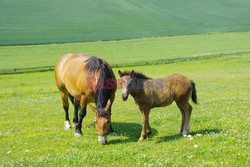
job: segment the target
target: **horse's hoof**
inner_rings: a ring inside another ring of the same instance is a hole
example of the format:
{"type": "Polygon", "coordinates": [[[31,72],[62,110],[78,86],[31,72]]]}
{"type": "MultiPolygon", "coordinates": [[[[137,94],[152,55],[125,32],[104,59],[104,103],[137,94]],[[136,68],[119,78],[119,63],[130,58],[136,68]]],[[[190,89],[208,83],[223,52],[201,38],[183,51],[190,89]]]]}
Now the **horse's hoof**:
{"type": "Polygon", "coordinates": [[[74,136],[77,137],[81,137],[83,135],[79,133],[75,133],[74,136]]]}
{"type": "Polygon", "coordinates": [[[65,130],[70,130],[72,128],[70,122],[71,121],[65,121],[65,128],[64,126],[65,130]]]}

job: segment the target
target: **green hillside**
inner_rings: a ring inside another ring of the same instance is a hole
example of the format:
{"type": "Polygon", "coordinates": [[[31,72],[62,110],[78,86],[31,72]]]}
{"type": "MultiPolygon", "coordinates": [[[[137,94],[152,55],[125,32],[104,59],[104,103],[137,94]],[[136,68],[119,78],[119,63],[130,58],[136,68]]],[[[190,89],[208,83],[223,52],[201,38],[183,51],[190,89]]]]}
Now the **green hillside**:
{"type": "Polygon", "coordinates": [[[250,12],[249,8],[250,4],[250,0],[212,0],[208,1],[202,0],[194,0],[190,1],[184,0],[171,1],[161,0],[124,0],[120,1],[114,0],[48,0],[39,1],[29,0],[0,0],[0,45],[38,44],[39,43],[59,43],[83,41],[109,40],[168,35],[198,34],[212,32],[250,31],[250,12]]]}
{"type": "Polygon", "coordinates": [[[244,54],[249,55],[250,51],[250,32],[243,32],[239,33],[232,33],[201,35],[175,36],[176,37],[157,37],[137,39],[114,41],[85,42],[77,43],[57,44],[41,45],[19,46],[0,46],[0,69],[6,69],[21,68],[45,66],[53,66],[58,59],[64,54],[69,53],[85,53],[103,58],[113,65],[139,64],[147,60],[147,63],[153,62],[157,62],[161,63],[166,60],[173,59],[220,55],[235,55],[244,54]]]}

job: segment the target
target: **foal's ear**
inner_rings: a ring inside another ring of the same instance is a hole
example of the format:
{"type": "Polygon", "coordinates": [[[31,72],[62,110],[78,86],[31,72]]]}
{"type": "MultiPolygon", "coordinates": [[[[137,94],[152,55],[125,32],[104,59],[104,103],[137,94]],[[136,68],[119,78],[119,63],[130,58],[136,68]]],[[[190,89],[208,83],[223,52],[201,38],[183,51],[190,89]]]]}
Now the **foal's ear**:
{"type": "Polygon", "coordinates": [[[119,69],[118,73],[120,77],[122,77],[122,73],[119,69]]]}
{"type": "Polygon", "coordinates": [[[133,69],[130,74],[130,77],[133,78],[134,77],[134,73],[135,73],[133,69]]]}
{"type": "Polygon", "coordinates": [[[96,111],[96,107],[92,106],[94,105],[89,104],[90,109],[95,113],[96,111]]]}

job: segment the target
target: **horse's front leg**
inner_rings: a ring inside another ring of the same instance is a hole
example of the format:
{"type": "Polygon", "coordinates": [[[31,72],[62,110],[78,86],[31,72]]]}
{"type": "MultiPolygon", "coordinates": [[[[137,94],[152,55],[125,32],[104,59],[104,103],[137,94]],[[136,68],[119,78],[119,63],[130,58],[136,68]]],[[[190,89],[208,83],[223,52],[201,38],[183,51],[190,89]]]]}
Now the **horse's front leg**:
{"type": "Polygon", "coordinates": [[[112,126],[111,117],[112,113],[111,110],[113,102],[115,98],[115,93],[110,99],[110,103],[107,104],[111,104],[109,106],[110,120],[110,125],[109,134],[114,134],[115,132],[112,126]]]}
{"type": "Polygon", "coordinates": [[[79,119],[78,121],[78,111],[80,106],[80,102],[75,99],[74,102],[74,110],[73,123],[74,127],[76,127],[78,123],[79,119]]]}
{"type": "Polygon", "coordinates": [[[69,117],[69,112],[68,114],[69,109],[68,96],[68,92],[60,92],[61,98],[63,103],[63,107],[65,112],[65,126],[64,124],[65,130],[69,130],[71,127],[71,125],[69,117]]]}
{"type": "Polygon", "coordinates": [[[142,118],[142,126],[141,137],[140,135],[139,141],[141,141],[145,139],[147,139],[145,138],[151,134],[151,131],[149,125],[149,117],[150,109],[148,108],[142,108],[144,109],[139,109],[141,110],[142,118]]]}
{"type": "Polygon", "coordinates": [[[82,129],[81,131],[82,127],[82,123],[83,119],[86,115],[87,110],[86,112],[87,103],[86,98],[83,96],[82,95],[80,102],[80,107],[81,107],[79,115],[79,120],[75,127],[75,136],[78,137],[82,135],[82,129]]]}
{"type": "Polygon", "coordinates": [[[115,132],[112,126],[111,116],[112,112],[111,114],[111,107],[109,111],[110,115],[110,126],[109,133],[110,135],[115,133],[115,132]]]}

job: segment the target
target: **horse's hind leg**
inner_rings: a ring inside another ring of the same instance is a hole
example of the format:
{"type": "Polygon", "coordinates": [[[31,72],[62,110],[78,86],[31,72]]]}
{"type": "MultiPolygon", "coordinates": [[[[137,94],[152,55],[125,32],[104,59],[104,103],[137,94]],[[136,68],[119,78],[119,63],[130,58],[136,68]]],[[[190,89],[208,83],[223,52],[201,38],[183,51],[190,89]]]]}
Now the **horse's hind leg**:
{"type": "Polygon", "coordinates": [[[68,110],[69,110],[68,96],[69,96],[68,92],[64,91],[66,92],[60,92],[61,98],[63,103],[63,107],[65,112],[65,130],[67,130],[71,128],[71,126],[69,116],[68,110]]]}

